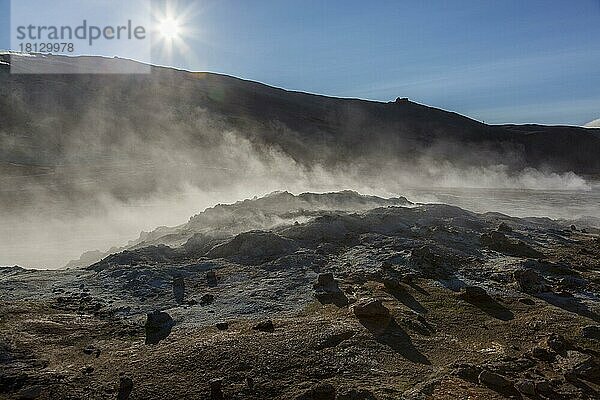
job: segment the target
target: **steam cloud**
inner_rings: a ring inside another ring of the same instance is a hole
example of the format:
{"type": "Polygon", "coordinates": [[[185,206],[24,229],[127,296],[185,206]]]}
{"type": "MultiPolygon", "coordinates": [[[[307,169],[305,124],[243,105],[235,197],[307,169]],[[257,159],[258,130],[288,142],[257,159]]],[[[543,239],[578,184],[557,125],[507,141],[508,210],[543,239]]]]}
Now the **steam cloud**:
{"type": "MultiPolygon", "coordinates": [[[[0,156],[1,179],[0,200],[0,265],[58,268],[87,250],[106,250],[136,237],[141,230],[150,230],[158,226],[183,224],[191,215],[217,203],[231,202],[278,190],[318,192],[351,189],[367,194],[384,195],[404,195],[410,188],[455,187],[589,190],[590,186],[584,179],[572,173],[558,174],[531,169],[515,171],[500,161],[492,165],[477,167],[469,166],[469,158],[478,153],[464,148],[464,162],[439,159],[435,148],[446,146],[439,142],[410,161],[404,161],[382,151],[380,158],[367,154],[362,158],[348,160],[336,155],[334,146],[325,146],[317,140],[309,143],[287,127],[278,127],[285,138],[280,146],[269,142],[257,126],[239,127],[201,108],[165,109],[162,102],[143,98],[136,104],[113,104],[119,100],[118,88],[108,87],[93,99],[86,99],[82,113],[35,119],[29,133],[0,128],[0,156]],[[127,119],[113,114],[114,107],[139,108],[144,111],[127,119]],[[152,124],[140,117],[144,113],[153,115],[152,124]],[[295,157],[286,147],[294,148],[296,154],[304,154],[302,158],[295,157]],[[35,141],[30,136],[31,132],[36,132],[35,141]]],[[[14,91],[8,104],[11,118],[27,118],[28,93],[14,91]]],[[[186,97],[185,88],[177,88],[186,97]]]]}

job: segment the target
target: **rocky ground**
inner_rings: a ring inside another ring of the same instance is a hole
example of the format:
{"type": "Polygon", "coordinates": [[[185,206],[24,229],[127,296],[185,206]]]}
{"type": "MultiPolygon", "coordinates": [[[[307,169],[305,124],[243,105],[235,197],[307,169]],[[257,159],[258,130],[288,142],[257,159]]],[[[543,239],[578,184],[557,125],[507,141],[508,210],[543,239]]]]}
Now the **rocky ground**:
{"type": "Polygon", "coordinates": [[[91,265],[59,271],[31,271],[17,267],[0,269],[0,398],[5,399],[452,399],[599,399],[600,393],[600,232],[592,226],[570,226],[569,222],[537,218],[519,219],[496,213],[478,214],[446,205],[414,205],[403,198],[383,199],[346,192],[321,195],[307,194],[295,196],[285,192],[207,210],[180,227],[158,229],[91,265]]]}

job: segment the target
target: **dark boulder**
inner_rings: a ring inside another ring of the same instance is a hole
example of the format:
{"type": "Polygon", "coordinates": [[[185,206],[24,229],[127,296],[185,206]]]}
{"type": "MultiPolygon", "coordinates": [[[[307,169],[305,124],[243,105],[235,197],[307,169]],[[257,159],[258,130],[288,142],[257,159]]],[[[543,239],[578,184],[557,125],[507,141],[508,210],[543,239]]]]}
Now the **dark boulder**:
{"type": "Polygon", "coordinates": [[[173,293],[175,300],[178,304],[182,304],[184,302],[185,292],[185,282],[183,277],[175,277],[173,280],[173,293]]]}
{"type": "Polygon", "coordinates": [[[483,369],[481,366],[473,364],[467,363],[460,363],[454,365],[454,369],[453,374],[464,380],[477,383],[479,375],[483,369]]]}
{"type": "Polygon", "coordinates": [[[562,353],[570,347],[568,342],[563,336],[558,334],[552,333],[546,339],[544,344],[551,350],[558,353],[562,353]]]}
{"type": "Polygon", "coordinates": [[[412,249],[410,257],[410,262],[411,266],[419,271],[421,276],[433,279],[444,278],[448,277],[448,273],[446,270],[442,257],[435,252],[433,250],[430,246],[423,246],[412,249]]]}
{"type": "Polygon", "coordinates": [[[317,282],[312,286],[315,290],[315,296],[321,304],[335,304],[336,306],[341,307],[348,305],[349,301],[347,297],[339,287],[332,273],[323,273],[318,275],[317,282]]]}
{"type": "Polygon", "coordinates": [[[274,332],[274,325],[272,321],[270,320],[265,320],[267,321],[262,321],[255,325],[252,329],[263,332],[267,332],[271,333],[274,332]]]}
{"type": "Polygon", "coordinates": [[[584,338],[596,340],[600,340],[600,326],[596,325],[590,325],[582,328],[581,333],[584,338]]]}
{"type": "Polygon", "coordinates": [[[498,389],[507,389],[513,386],[510,380],[499,374],[487,370],[483,370],[479,375],[478,379],[480,383],[486,386],[498,389]]]}
{"type": "Polygon", "coordinates": [[[389,319],[390,315],[389,310],[384,306],[380,300],[376,299],[372,299],[366,298],[358,301],[352,308],[355,315],[360,319],[389,319]]]}
{"type": "Polygon", "coordinates": [[[172,328],[175,324],[175,322],[167,312],[156,311],[147,314],[147,320],[145,325],[146,339],[145,344],[156,344],[168,337],[171,332],[172,328]]]}
{"type": "Polygon", "coordinates": [[[549,285],[546,283],[545,279],[540,276],[535,270],[531,269],[525,269],[523,270],[517,270],[513,272],[513,277],[517,284],[520,290],[526,293],[535,294],[544,292],[548,292],[550,289],[549,285]]]}
{"type": "Polygon", "coordinates": [[[513,231],[513,229],[505,222],[501,222],[497,228],[497,231],[502,232],[509,233],[513,231]]]}
{"type": "Polygon", "coordinates": [[[531,356],[537,359],[550,362],[554,361],[556,357],[554,353],[545,348],[537,346],[531,349],[531,356]]]}
{"type": "Polygon", "coordinates": [[[506,237],[504,233],[497,231],[493,231],[489,233],[485,233],[480,236],[480,240],[481,244],[489,249],[505,254],[518,257],[545,258],[544,254],[536,250],[524,242],[519,240],[513,240],[506,237]]]}
{"type": "Polygon", "coordinates": [[[218,284],[218,280],[216,272],[217,271],[211,270],[207,272],[206,276],[207,284],[210,286],[215,286],[218,284]]]}
{"type": "Polygon", "coordinates": [[[201,306],[205,306],[213,303],[215,299],[215,296],[211,294],[204,294],[200,299],[200,304],[201,306]]]}
{"type": "Polygon", "coordinates": [[[217,329],[222,331],[227,330],[229,326],[227,322],[219,322],[215,325],[217,329]]]}
{"type": "Polygon", "coordinates": [[[318,383],[310,388],[309,390],[302,394],[296,397],[296,400],[336,400],[336,390],[334,386],[328,383],[318,383]]]}
{"type": "Polygon", "coordinates": [[[83,353],[87,355],[93,355],[97,358],[99,357],[101,353],[101,349],[98,348],[92,345],[89,345],[83,349],[83,353]]]}
{"type": "Polygon", "coordinates": [[[531,396],[535,396],[536,394],[535,386],[535,382],[529,379],[524,379],[517,381],[515,384],[515,389],[519,392],[526,395],[531,396]]]}
{"type": "Polygon", "coordinates": [[[220,379],[214,379],[210,381],[210,391],[211,395],[210,399],[213,400],[222,400],[224,399],[224,395],[222,389],[222,382],[224,382],[220,379]]]}
{"type": "Polygon", "coordinates": [[[491,298],[483,288],[476,286],[467,286],[462,288],[459,297],[464,300],[468,302],[484,302],[493,300],[491,298]]]}
{"type": "Polygon", "coordinates": [[[117,400],[128,400],[133,389],[133,383],[132,379],[126,376],[121,376],[119,380],[119,386],[117,396],[117,400]]]}

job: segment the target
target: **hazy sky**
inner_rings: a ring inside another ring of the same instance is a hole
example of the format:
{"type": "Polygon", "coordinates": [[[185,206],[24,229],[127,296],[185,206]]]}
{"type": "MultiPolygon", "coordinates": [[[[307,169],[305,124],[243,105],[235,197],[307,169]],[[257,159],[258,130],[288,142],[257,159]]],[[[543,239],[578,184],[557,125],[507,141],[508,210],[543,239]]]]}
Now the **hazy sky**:
{"type": "MultiPolygon", "coordinates": [[[[478,0],[437,1],[289,0],[202,0],[177,2],[178,16],[188,9],[184,41],[189,49],[167,56],[157,49],[152,60],[156,63],[175,66],[187,69],[220,72],[286,88],[336,96],[355,97],[387,101],[399,96],[430,105],[459,112],[490,123],[515,122],[581,125],[600,117],[600,0],[553,1],[519,0],[488,1],[478,0]]],[[[0,48],[8,48],[8,0],[0,0],[0,48]]]]}

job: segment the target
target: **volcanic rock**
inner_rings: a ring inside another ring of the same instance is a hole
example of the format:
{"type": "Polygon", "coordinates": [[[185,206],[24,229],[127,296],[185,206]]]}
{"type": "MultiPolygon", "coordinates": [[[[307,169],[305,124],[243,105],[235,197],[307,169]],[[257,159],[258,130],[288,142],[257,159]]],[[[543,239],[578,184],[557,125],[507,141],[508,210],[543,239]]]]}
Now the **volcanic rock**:
{"type": "Polygon", "coordinates": [[[185,290],[185,285],[184,278],[182,277],[177,277],[173,279],[173,293],[175,300],[178,304],[182,304],[184,302],[185,290]]]}
{"type": "Polygon", "coordinates": [[[156,344],[168,337],[175,322],[167,312],[155,311],[147,314],[147,321],[145,325],[146,337],[146,344],[156,344]]]}
{"type": "Polygon", "coordinates": [[[358,301],[352,308],[355,315],[360,319],[388,319],[390,316],[389,310],[383,305],[381,301],[377,299],[372,299],[366,298],[358,301]]]}
{"type": "Polygon", "coordinates": [[[334,304],[340,307],[348,305],[348,299],[339,286],[332,273],[323,273],[318,275],[317,282],[312,286],[315,290],[315,296],[321,304],[334,304]]]}
{"type": "Polygon", "coordinates": [[[272,321],[270,320],[265,320],[267,321],[262,321],[255,325],[252,329],[257,330],[263,332],[270,332],[270,333],[274,332],[274,325],[272,321]]]}
{"type": "Polygon", "coordinates": [[[526,293],[537,294],[542,292],[546,292],[550,290],[549,286],[545,282],[545,281],[535,270],[531,269],[526,269],[524,270],[518,270],[514,271],[513,276],[520,290],[526,293]]]}

